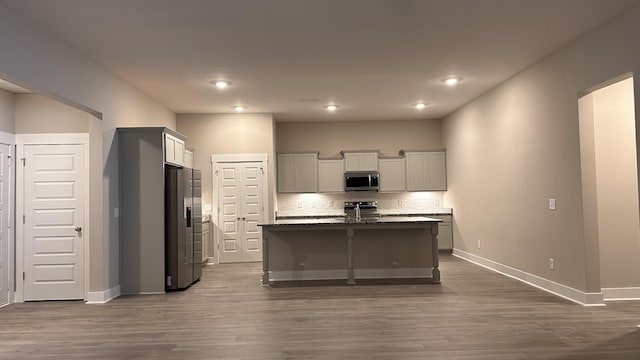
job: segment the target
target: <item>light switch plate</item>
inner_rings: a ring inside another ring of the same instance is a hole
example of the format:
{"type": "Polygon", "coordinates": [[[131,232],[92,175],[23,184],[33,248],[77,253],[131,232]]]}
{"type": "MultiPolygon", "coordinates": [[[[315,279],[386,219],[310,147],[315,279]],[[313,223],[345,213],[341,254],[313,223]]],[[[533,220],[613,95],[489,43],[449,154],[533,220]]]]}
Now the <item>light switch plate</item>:
{"type": "Polygon", "coordinates": [[[113,210],[113,214],[114,218],[119,218],[119,208],[117,207],[116,206],[113,210]]]}
{"type": "Polygon", "coordinates": [[[549,199],[549,209],[552,210],[556,210],[556,199],[549,199]]]}
{"type": "Polygon", "coordinates": [[[212,209],[212,204],[205,204],[204,207],[204,211],[210,212],[212,209]]]}

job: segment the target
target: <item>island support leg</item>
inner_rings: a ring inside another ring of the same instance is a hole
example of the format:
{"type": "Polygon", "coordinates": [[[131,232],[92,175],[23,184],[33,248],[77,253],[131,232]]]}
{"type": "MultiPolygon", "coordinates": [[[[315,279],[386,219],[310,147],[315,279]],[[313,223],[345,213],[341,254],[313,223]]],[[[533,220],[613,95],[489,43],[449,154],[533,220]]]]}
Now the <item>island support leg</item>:
{"type": "Polygon", "coordinates": [[[269,279],[269,250],[268,243],[269,231],[263,228],[262,235],[262,243],[263,247],[262,249],[263,259],[262,268],[263,266],[262,275],[262,286],[270,286],[269,279]]]}
{"type": "Polygon", "coordinates": [[[347,230],[347,267],[348,275],[347,284],[352,285],[356,284],[355,279],[353,267],[353,241],[354,231],[353,227],[348,227],[347,230]]]}
{"type": "Polygon", "coordinates": [[[431,233],[432,255],[433,268],[432,271],[432,278],[434,283],[440,283],[439,259],[438,241],[437,237],[438,233],[438,224],[431,224],[431,233]]]}

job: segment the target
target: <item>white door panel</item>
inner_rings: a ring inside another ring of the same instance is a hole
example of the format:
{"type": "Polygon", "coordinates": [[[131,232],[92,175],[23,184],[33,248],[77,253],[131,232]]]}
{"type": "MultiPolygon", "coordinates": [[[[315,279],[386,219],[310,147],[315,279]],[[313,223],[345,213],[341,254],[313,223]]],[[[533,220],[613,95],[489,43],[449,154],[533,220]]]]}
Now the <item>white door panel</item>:
{"type": "Polygon", "coordinates": [[[9,233],[8,229],[9,221],[9,185],[10,181],[9,158],[11,149],[10,145],[0,144],[0,306],[7,304],[9,301],[9,249],[9,233]]]}
{"type": "Polygon", "coordinates": [[[220,243],[219,259],[220,263],[235,262],[245,262],[262,261],[262,247],[261,228],[257,225],[263,217],[262,180],[263,173],[260,162],[240,162],[238,163],[222,163],[218,166],[219,176],[219,197],[218,201],[220,209],[219,222],[222,236],[220,243]]]}
{"type": "Polygon", "coordinates": [[[239,229],[241,216],[239,212],[240,204],[240,200],[238,184],[240,172],[239,166],[232,164],[224,164],[220,172],[220,197],[219,202],[221,210],[220,215],[220,221],[222,233],[222,238],[220,242],[220,246],[219,259],[220,263],[236,262],[240,262],[242,256],[239,244],[241,240],[241,234],[239,229]]]}
{"type": "Polygon", "coordinates": [[[83,263],[84,253],[82,236],[83,218],[83,145],[24,145],[24,185],[25,213],[24,236],[24,300],[82,299],[84,294],[84,280],[83,263]]]}

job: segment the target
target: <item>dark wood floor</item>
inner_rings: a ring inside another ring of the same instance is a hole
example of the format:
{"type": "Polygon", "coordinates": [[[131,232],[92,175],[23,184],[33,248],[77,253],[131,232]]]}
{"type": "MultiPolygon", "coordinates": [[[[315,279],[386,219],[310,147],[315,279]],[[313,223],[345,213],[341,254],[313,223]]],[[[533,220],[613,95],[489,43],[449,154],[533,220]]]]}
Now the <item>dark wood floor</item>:
{"type": "Polygon", "coordinates": [[[186,291],[161,295],[121,297],[104,305],[86,305],[81,302],[47,302],[16,304],[0,309],[0,359],[573,359],[640,359],[640,302],[620,302],[593,308],[583,307],[450,256],[442,256],[442,284],[372,283],[350,286],[334,283],[279,284],[270,288],[260,287],[260,264],[245,264],[210,266],[205,269],[203,279],[186,291]]]}

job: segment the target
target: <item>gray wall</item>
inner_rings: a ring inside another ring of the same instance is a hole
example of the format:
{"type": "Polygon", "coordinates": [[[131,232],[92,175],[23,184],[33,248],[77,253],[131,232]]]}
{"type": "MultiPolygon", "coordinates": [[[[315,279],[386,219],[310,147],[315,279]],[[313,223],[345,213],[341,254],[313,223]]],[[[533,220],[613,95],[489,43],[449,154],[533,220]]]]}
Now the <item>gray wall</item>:
{"type": "MultiPolygon", "coordinates": [[[[448,158],[448,190],[444,202],[455,209],[455,232],[456,248],[585,292],[600,292],[597,241],[588,241],[584,229],[592,230],[589,223],[584,223],[578,111],[578,93],[626,73],[640,71],[640,50],[635,36],[640,32],[640,5],[603,25],[473,101],[446,118],[443,124],[443,132],[448,158]],[[557,198],[557,211],[548,210],[548,198],[557,198]],[[548,258],[556,259],[556,267],[553,271],[548,268],[548,258]],[[479,250],[475,244],[479,239],[482,245],[479,250]]],[[[635,100],[637,126],[640,102],[636,91],[635,100]]]]}
{"type": "Polygon", "coordinates": [[[194,167],[202,171],[203,204],[212,202],[212,167],[210,156],[216,154],[268,153],[268,158],[269,208],[269,214],[273,216],[275,205],[275,186],[274,135],[274,122],[271,114],[177,114],[177,131],[187,136],[187,147],[194,149],[194,167]]]}
{"type": "Polygon", "coordinates": [[[102,225],[102,238],[91,238],[90,271],[90,291],[101,291],[116,287],[119,281],[118,258],[118,221],[112,214],[119,201],[117,140],[114,136],[116,126],[164,126],[175,129],[175,115],[156,101],[94,62],[71,48],[65,43],[45,32],[0,3],[0,77],[71,106],[84,110],[102,119],[102,161],[91,165],[91,177],[99,176],[101,180],[102,196],[97,199],[91,199],[91,204],[102,208],[102,225]]]}
{"type": "Polygon", "coordinates": [[[85,112],[38,94],[15,94],[15,133],[31,133],[89,133],[89,114],[85,112]]]}
{"type": "Polygon", "coordinates": [[[0,131],[13,134],[15,131],[15,105],[14,94],[10,92],[0,89],[0,131]]]}
{"type": "Polygon", "coordinates": [[[331,157],[338,156],[341,150],[379,150],[385,155],[391,156],[398,155],[399,150],[406,149],[433,150],[440,150],[444,148],[441,133],[441,120],[410,120],[408,121],[368,121],[346,122],[277,122],[276,127],[276,151],[280,153],[289,152],[320,152],[320,156],[331,157]]]}

